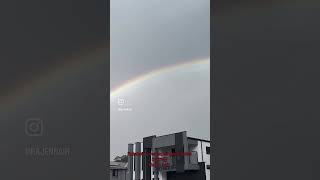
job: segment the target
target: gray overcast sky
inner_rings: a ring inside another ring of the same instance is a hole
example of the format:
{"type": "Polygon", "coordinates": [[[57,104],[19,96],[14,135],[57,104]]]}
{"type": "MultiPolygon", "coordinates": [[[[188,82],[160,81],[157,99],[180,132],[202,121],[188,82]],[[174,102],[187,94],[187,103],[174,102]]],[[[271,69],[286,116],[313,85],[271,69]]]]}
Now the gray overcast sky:
{"type": "Polygon", "coordinates": [[[150,70],[167,65],[183,61],[188,61],[197,58],[204,58],[209,57],[210,49],[210,0],[204,0],[141,0],[137,1],[125,0],[111,0],[111,18],[110,22],[111,38],[111,89],[126,80],[150,70]]]}
{"type": "Polygon", "coordinates": [[[159,135],[187,130],[189,135],[200,138],[209,139],[210,131],[209,127],[210,119],[209,115],[210,97],[209,57],[210,53],[210,0],[141,0],[137,1],[125,0],[111,0],[111,19],[110,23],[111,29],[111,85],[112,89],[130,79],[150,71],[182,62],[187,62],[198,59],[209,59],[205,64],[183,66],[144,81],[124,90],[117,97],[111,97],[111,158],[126,153],[127,144],[142,140],[143,137],[151,135],[159,135]],[[118,112],[117,98],[123,98],[127,101],[126,105],[133,109],[132,112],[118,112]]]}

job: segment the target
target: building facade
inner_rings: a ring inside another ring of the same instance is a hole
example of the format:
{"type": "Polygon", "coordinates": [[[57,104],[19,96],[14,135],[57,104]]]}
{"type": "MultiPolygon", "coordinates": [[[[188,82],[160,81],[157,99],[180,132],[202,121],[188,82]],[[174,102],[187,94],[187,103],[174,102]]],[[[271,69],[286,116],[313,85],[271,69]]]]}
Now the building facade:
{"type": "Polygon", "coordinates": [[[160,136],[151,136],[143,138],[143,142],[138,142],[128,145],[128,180],[201,180],[210,180],[210,141],[189,137],[187,137],[187,132],[182,132],[160,136]]]}
{"type": "Polygon", "coordinates": [[[110,162],[110,167],[109,165],[110,173],[110,180],[128,180],[128,174],[127,163],[117,162],[112,162],[114,161],[110,162]]]}

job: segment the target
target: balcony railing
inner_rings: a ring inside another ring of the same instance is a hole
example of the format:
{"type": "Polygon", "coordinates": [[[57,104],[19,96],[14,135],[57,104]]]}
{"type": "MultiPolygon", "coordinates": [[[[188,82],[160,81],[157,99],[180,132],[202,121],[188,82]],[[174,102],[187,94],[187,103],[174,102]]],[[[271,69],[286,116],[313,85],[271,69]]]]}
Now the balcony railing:
{"type": "Polygon", "coordinates": [[[176,168],[176,157],[172,156],[168,156],[164,157],[161,157],[159,161],[155,163],[154,162],[155,168],[155,170],[158,171],[174,171],[176,168]]]}
{"type": "MultiPolygon", "coordinates": [[[[175,171],[176,169],[176,163],[177,157],[175,156],[168,156],[160,158],[160,160],[153,164],[155,165],[154,167],[156,171],[175,171]]],[[[198,156],[197,152],[192,152],[191,156],[185,156],[185,157],[187,160],[187,170],[188,168],[193,169],[197,169],[198,167],[198,156]]]]}

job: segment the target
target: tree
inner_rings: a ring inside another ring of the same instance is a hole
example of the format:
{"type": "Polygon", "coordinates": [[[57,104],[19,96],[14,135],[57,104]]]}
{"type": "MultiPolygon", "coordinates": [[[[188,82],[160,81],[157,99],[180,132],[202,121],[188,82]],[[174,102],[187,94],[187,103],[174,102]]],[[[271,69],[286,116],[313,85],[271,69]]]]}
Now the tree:
{"type": "Polygon", "coordinates": [[[116,156],[114,159],[115,162],[128,162],[128,156],[127,155],[123,155],[120,157],[121,156],[116,156]]]}

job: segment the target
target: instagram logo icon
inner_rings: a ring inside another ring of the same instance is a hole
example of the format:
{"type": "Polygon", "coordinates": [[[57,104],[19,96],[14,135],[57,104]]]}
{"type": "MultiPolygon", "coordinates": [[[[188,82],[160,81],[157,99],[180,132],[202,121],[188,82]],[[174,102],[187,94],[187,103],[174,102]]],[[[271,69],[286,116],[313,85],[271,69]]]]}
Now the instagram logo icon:
{"type": "Polygon", "coordinates": [[[27,119],[25,123],[25,132],[27,136],[42,136],[43,132],[43,121],[41,119],[31,118],[29,119],[27,119]]]}

